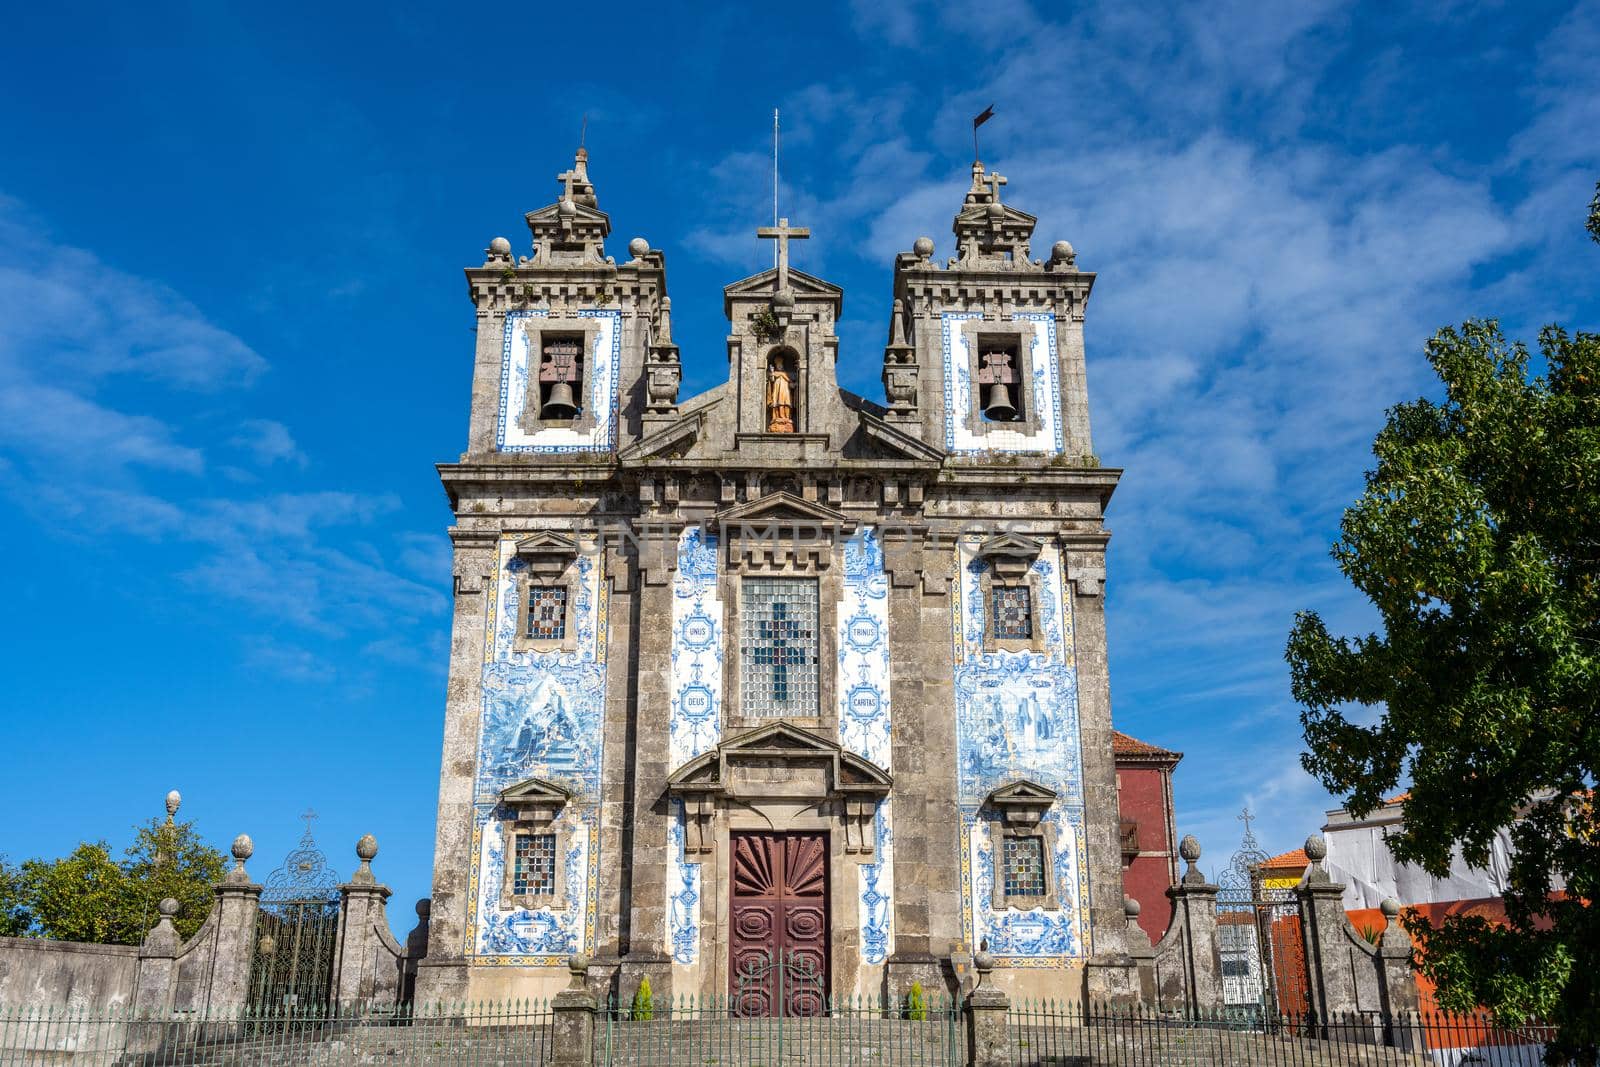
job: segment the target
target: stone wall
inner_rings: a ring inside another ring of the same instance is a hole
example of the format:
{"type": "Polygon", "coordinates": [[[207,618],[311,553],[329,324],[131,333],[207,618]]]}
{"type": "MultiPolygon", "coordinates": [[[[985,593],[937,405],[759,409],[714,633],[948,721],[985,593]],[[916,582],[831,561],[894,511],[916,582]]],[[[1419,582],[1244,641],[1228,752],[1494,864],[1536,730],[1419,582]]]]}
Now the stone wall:
{"type": "Polygon", "coordinates": [[[128,1006],[133,998],[139,953],[138,946],[92,944],[32,938],[0,938],[0,1011],[43,1009],[101,1010],[128,1006]]]}

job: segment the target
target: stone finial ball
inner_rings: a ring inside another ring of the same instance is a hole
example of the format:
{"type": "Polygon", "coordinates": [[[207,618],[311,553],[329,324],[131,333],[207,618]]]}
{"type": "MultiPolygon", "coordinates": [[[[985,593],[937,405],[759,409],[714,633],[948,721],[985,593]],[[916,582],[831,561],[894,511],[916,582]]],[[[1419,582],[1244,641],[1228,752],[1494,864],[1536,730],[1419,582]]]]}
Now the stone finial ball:
{"type": "Polygon", "coordinates": [[[1052,247],[1052,259],[1058,262],[1064,262],[1073,258],[1075,254],[1074,246],[1067,240],[1057,240],[1052,247]]]}
{"type": "Polygon", "coordinates": [[[921,236],[915,239],[913,246],[913,250],[916,255],[923,258],[929,258],[934,252],[935,244],[932,238],[925,236],[921,236]]]}
{"type": "Polygon", "coordinates": [[[1005,214],[1004,206],[997,200],[990,202],[987,207],[987,213],[990,218],[1003,218],[1005,214]]]}
{"type": "Polygon", "coordinates": [[[1380,903],[1379,907],[1386,920],[1392,922],[1400,914],[1401,906],[1399,902],[1393,897],[1385,897],[1380,903]]]}
{"type": "Polygon", "coordinates": [[[158,905],[158,910],[161,915],[166,918],[170,918],[176,915],[179,909],[179,903],[175,898],[167,897],[161,900],[158,905]]]}
{"type": "Polygon", "coordinates": [[[356,844],[356,855],[363,861],[371,861],[378,853],[378,843],[374,835],[369,833],[363,835],[356,844]]]}
{"type": "Polygon", "coordinates": [[[1198,860],[1201,854],[1201,846],[1197,839],[1191,834],[1187,834],[1180,840],[1179,855],[1187,862],[1192,863],[1198,860]]]}
{"type": "Polygon", "coordinates": [[[181,794],[176,789],[169,791],[165,798],[165,805],[167,813],[169,816],[175,816],[181,804],[181,794]]]}
{"type": "Polygon", "coordinates": [[[791,289],[785,288],[780,290],[773,296],[773,305],[776,307],[789,308],[793,308],[795,304],[795,297],[791,289]]]}
{"type": "Polygon", "coordinates": [[[577,214],[577,208],[575,202],[569,198],[563,198],[558,205],[558,212],[561,216],[570,218],[577,214]]]}
{"type": "Polygon", "coordinates": [[[982,948],[973,956],[975,969],[982,973],[986,973],[992,971],[995,965],[994,956],[986,949],[982,948]]]}
{"type": "Polygon", "coordinates": [[[1309,860],[1314,863],[1321,862],[1327,856],[1327,845],[1321,834],[1312,834],[1307,837],[1304,846],[1304,850],[1309,860]]]}
{"type": "Polygon", "coordinates": [[[1142,908],[1140,901],[1131,897],[1124,897],[1124,907],[1125,915],[1129,918],[1136,918],[1140,915],[1142,908]]]}
{"type": "Polygon", "coordinates": [[[493,253],[504,255],[511,253],[511,244],[509,240],[501,235],[493,238],[490,244],[490,248],[493,253]]]}
{"type": "Polygon", "coordinates": [[[630,254],[636,259],[643,258],[650,250],[650,246],[648,241],[641,237],[635,237],[629,241],[628,247],[630,254]]]}
{"type": "Polygon", "coordinates": [[[420,898],[415,905],[415,912],[420,919],[428,919],[431,913],[431,898],[420,898]]]}
{"type": "Polygon", "coordinates": [[[589,965],[589,961],[587,956],[581,953],[577,953],[569,956],[568,963],[569,971],[580,974],[586,972],[589,965]]]}
{"type": "Polygon", "coordinates": [[[236,860],[242,862],[250,858],[253,853],[253,842],[248,834],[239,834],[234,840],[231,847],[231,853],[236,860]]]}

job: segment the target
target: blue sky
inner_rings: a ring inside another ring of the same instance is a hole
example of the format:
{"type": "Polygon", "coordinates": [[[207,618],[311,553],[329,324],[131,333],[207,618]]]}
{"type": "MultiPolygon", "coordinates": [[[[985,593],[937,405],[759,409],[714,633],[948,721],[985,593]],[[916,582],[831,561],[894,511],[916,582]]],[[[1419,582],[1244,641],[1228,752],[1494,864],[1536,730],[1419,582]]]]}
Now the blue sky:
{"type": "Polygon", "coordinates": [[[432,466],[464,447],[474,317],[460,272],[498,234],[525,248],[522,213],[552,201],[586,112],[592,171],[619,255],[635,234],[665,250],[688,395],[725,375],[720,286],[770,262],[752,232],[770,212],[767,147],[772,106],[785,115],[783,213],[814,231],[794,262],[845,287],[841,379],[877,398],[893,254],[928,233],[945,256],[970,157],[970,117],[993,102],[983,154],[1011,179],[1006,199],[1041,218],[1035,250],[1066,237],[1098,279],[1087,322],[1097,452],[1127,473],[1111,509],[1110,631],[1114,714],[1121,729],[1187,753],[1176,782],[1180,829],[1200,835],[1208,869],[1235,848],[1246,801],[1268,849],[1294,848],[1331,803],[1297,765],[1298,729],[1281,652],[1294,610],[1314,606],[1344,629],[1371,621],[1326,554],[1387,406],[1429,389],[1420,345],[1436,326],[1490,314],[1529,339],[1541,322],[1600,327],[1599,251],[1583,239],[1582,216],[1600,170],[1600,4],[1484,4],[1036,5],[1004,0],[986,5],[728,7],[541,5],[467,7],[38,5],[9,14],[0,52],[0,558],[6,592],[0,853],[61,854],[86,836],[119,840],[174,787],[215,843],[252,833],[259,879],[292,847],[308,804],[335,866],[348,875],[358,835],[375,832],[399,928],[429,884],[446,655],[449,514],[432,466]]]}

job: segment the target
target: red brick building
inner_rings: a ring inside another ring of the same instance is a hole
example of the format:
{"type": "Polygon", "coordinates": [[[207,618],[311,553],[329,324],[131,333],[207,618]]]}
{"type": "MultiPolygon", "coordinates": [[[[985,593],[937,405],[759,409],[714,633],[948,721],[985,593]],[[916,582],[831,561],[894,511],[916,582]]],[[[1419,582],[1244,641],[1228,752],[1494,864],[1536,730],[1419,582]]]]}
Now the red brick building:
{"type": "Polygon", "coordinates": [[[1122,851],[1124,893],[1141,904],[1139,923],[1153,941],[1159,941],[1169,924],[1173,907],[1165,892],[1180,876],[1171,776],[1183,754],[1149,744],[1114,730],[1113,747],[1118,793],[1122,851]]]}

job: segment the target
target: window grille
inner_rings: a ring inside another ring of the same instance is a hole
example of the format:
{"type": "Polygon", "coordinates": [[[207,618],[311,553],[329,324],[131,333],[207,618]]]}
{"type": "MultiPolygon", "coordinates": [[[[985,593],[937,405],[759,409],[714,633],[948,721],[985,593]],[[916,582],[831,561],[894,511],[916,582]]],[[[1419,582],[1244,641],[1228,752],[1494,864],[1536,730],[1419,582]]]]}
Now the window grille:
{"type": "Polygon", "coordinates": [[[1036,836],[1004,838],[1003,867],[1004,891],[1006,897],[1041,897],[1045,895],[1044,851],[1042,838],[1036,836]]]}
{"type": "Polygon", "coordinates": [[[996,584],[992,590],[993,637],[997,640],[1031,640],[1033,636],[1030,589],[1026,585],[1006,586],[996,584]]]}
{"type": "Polygon", "coordinates": [[[528,592],[527,637],[536,640],[561,640],[565,638],[566,609],[568,590],[563,586],[530,586],[528,592]]]}
{"type": "Polygon", "coordinates": [[[751,578],[743,582],[740,612],[741,644],[741,687],[743,714],[754,717],[816,717],[819,713],[818,649],[818,588],[815,579],[751,578]]]}
{"type": "Polygon", "coordinates": [[[552,834],[516,834],[515,839],[515,852],[512,885],[513,894],[520,896],[553,896],[555,892],[556,868],[556,836],[552,834]]]}

